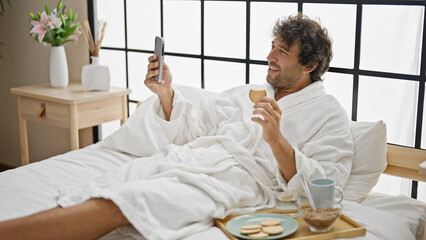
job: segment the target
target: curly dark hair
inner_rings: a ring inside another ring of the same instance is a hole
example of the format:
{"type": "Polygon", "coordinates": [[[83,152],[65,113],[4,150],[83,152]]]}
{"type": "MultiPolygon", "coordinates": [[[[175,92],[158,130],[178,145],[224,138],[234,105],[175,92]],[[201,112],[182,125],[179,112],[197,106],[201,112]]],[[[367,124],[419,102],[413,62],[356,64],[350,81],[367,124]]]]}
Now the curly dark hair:
{"type": "Polygon", "coordinates": [[[333,56],[332,49],[332,43],[326,28],[322,28],[320,24],[299,12],[296,16],[290,16],[286,19],[277,21],[273,29],[273,37],[280,37],[290,48],[296,41],[300,40],[301,43],[299,59],[300,63],[305,66],[309,66],[318,62],[318,65],[310,74],[312,82],[317,81],[322,81],[321,77],[329,68],[330,63],[333,56]]]}

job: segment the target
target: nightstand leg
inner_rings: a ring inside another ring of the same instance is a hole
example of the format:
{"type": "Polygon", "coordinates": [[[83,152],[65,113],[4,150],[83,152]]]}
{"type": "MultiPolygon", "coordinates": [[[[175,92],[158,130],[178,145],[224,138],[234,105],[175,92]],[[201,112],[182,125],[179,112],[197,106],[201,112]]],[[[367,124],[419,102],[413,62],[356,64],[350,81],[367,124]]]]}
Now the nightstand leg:
{"type": "Polygon", "coordinates": [[[124,123],[127,119],[128,112],[127,105],[127,95],[126,95],[122,97],[122,118],[120,122],[122,126],[124,123]]]}
{"type": "Polygon", "coordinates": [[[74,150],[79,149],[79,145],[78,126],[77,107],[77,105],[75,104],[71,104],[69,105],[70,127],[69,126],[70,134],[70,140],[71,150],[74,150]]]}
{"type": "Polygon", "coordinates": [[[29,158],[28,143],[27,124],[26,120],[23,118],[22,113],[21,98],[19,95],[17,99],[18,107],[18,117],[20,136],[21,158],[21,164],[24,165],[29,164],[29,158]]]}

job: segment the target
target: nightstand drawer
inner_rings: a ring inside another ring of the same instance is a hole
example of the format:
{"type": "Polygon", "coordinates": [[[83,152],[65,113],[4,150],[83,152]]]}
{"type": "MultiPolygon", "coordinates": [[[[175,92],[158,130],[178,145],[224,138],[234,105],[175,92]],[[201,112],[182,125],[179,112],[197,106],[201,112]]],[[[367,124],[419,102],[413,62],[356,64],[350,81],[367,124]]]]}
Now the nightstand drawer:
{"type": "Polygon", "coordinates": [[[22,115],[25,119],[36,121],[44,122],[52,125],[64,128],[69,128],[69,109],[68,105],[64,104],[56,103],[44,100],[26,97],[21,97],[21,101],[22,115]]]}
{"type": "Polygon", "coordinates": [[[106,122],[122,118],[123,112],[123,108],[124,108],[123,104],[126,104],[122,96],[117,97],[95,101],[79,104],[77,108],[78,116],[78,124],[79,128],[83,128],[95,126],[100,124],[106,122]]]}

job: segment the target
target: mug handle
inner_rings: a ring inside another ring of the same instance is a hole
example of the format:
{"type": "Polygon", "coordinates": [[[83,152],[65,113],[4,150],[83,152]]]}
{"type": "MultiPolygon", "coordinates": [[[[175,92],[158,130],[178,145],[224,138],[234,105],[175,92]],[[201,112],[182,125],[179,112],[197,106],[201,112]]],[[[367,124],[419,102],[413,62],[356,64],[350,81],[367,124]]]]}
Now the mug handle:
{"type": "Polygon", "coordinates": [[[343,200],[344,196],[343,192],[341,188],[337,186],[334,186],[334,189],[339,191],[340,193],[340,200],[336,202],[332,201],[335,203],[339,203],[343,200]]]}

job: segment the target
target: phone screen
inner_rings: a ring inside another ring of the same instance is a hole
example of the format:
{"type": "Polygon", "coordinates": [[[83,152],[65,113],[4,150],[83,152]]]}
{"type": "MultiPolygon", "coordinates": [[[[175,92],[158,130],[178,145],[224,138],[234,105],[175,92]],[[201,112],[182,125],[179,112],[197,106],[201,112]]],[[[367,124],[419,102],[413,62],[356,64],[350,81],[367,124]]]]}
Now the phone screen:
{"type": "Polygon", "coordinates": [[[155,40],[155,44],[154,55],[155,53],[158,57],[158,60],[156,60],[160,63],[159,68],[159,73],[156,77],[155,75],[154,78],[157,82],[161,82],[162,80],[163,67],[164,53],[164,38],[157,36],[156,36],[155,40]]]}

